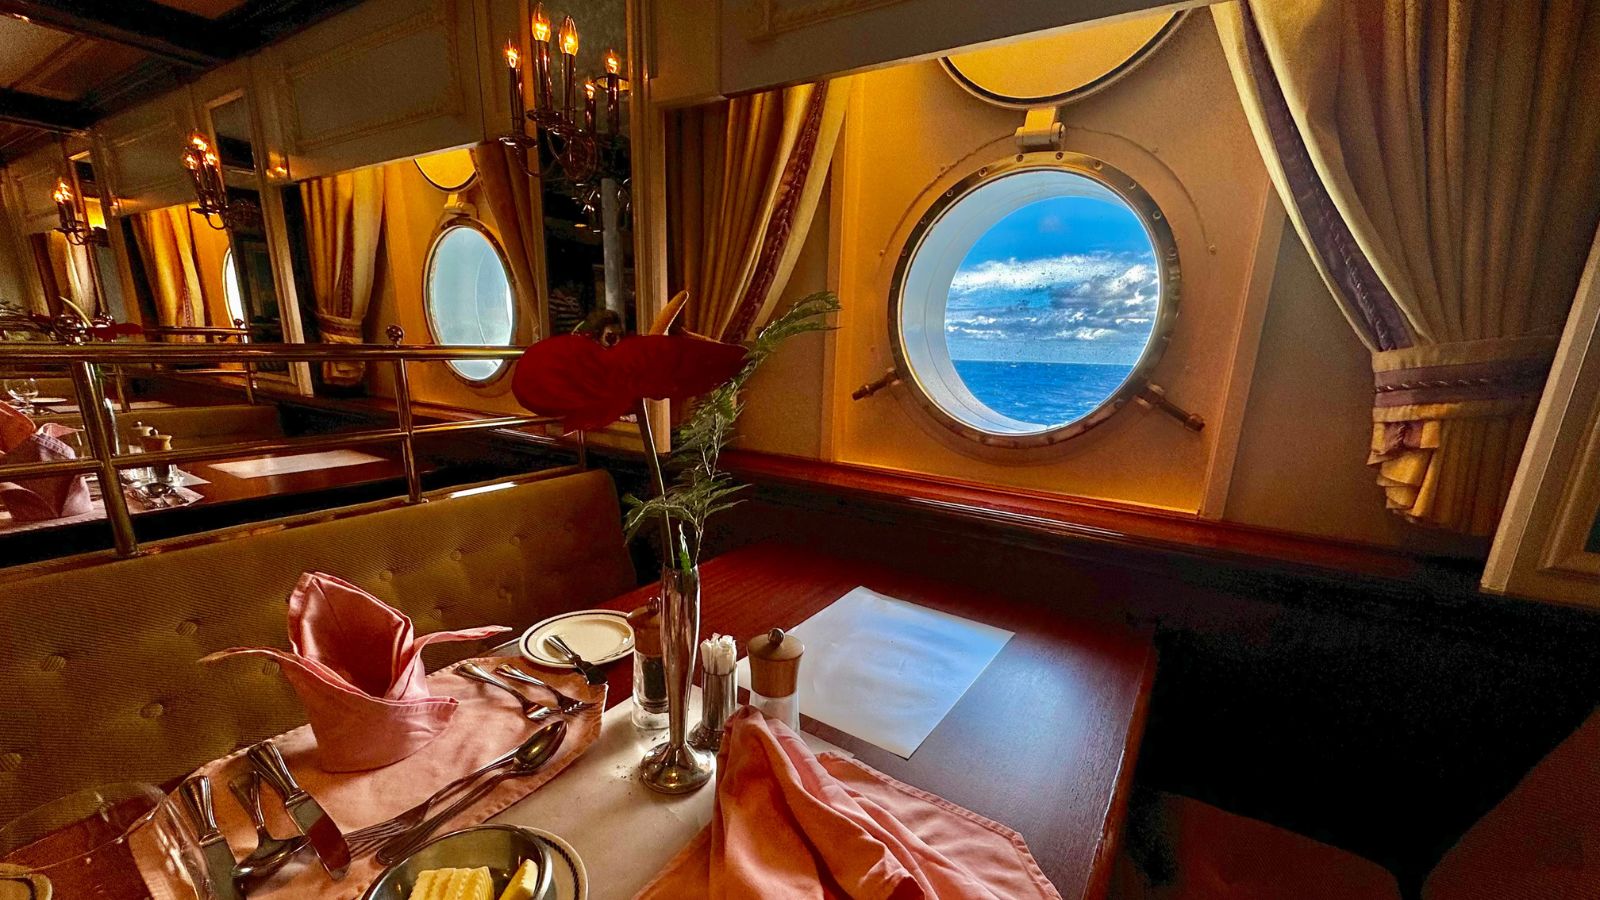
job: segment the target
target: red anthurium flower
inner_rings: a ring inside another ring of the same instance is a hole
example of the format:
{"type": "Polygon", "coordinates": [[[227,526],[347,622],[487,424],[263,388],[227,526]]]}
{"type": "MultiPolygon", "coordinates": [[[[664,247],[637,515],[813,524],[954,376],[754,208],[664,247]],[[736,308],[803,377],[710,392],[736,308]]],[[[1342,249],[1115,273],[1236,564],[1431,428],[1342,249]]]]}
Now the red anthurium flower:
{"type": "Polygon", "coordinates": [[[513,373],[512,392],[523,406],[536,414],[560,417],[567,430],[590,430],[604,427],[634,411],[642,398],[681,400],[707,393],[734,376],[745,363],[745,347],[687,334],[628,335],[609,348],[586,336],[573,334],[550,337],[531,345],[518,360],[513,373]]]}

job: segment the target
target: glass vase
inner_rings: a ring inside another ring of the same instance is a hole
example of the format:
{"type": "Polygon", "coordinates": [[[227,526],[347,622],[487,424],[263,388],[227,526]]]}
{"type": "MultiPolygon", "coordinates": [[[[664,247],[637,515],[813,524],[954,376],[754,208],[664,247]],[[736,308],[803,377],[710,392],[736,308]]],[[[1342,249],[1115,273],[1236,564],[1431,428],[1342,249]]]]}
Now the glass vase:
{"type": "Polygon", "coordinates": [[[649,752],[641,763],[641,778],[647,787],[662,793],[679,794],[694,791],[708,782],[714,771],[714,755],[691,746],[687,740],[689,711],[688,704],[698,651],[700,619],[700,580],[698,567],[685,570],[663,569],[661,588],[661,635],[668,704],[668,738],[649,752]]]}

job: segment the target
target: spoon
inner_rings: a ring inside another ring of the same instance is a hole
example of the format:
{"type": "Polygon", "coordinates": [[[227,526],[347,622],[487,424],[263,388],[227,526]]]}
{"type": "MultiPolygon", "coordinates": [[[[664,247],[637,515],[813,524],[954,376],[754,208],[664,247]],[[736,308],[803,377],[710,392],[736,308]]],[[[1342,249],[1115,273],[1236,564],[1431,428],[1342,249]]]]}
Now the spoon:
{"type": "Polygon", "coordinates": [[[418,849],[436,828],[485,796],[503,781],[512,778],[533,774],[551,759],[563,741],[567,728],[565,721],[556,720],[537,731],[516,749],[511,766],[486,777],[465,795],[444,809],[386,843],[377,853],[376,860],[384,866],[392,865],[418,849]]]}
{"type": "Polygon", "coordinates": [[[274,838],[267,829],[260,803],[260,775],[253,771],[229,782],[229,789],[249,816],[256,830],[257,845],[254,851],[234,866],[233,877],[239,881],[267,877],[281,867],[307,844],[307,838],[299,835],[286,839],[274,838]]]}

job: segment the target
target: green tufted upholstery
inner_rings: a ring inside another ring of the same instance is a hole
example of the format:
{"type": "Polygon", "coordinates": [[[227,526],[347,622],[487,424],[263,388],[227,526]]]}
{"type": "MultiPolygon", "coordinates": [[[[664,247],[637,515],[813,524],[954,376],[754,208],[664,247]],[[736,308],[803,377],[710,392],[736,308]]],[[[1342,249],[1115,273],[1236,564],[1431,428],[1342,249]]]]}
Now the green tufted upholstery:
{"type": "MultiPolygon", "coordinates": [[[[180,776],[204,762],[304,722],[302,709],[273,664],[251,658],[200,666],[195,661],[212,651],[243,645],[286,647],[285,599],[303,570],[321,570],[347,578],[412,616],[420,633],[492,623],[522,628],[553,612],[591,606],[635,585],[623,541],[615,486],[606,472],[592,471],[501,489],[39,576],[0,586],[0,823],[50,799],[95,784],[134,779],[158,783],[180,776]]],[[[470,642],[429,647],[426,659],[430,669],[483,650],[470,642]]]]}
{"type": "MultiPolygon", "coordinates": [[[[161,433],[173,436],[173,447],[180,449],[283,437],[283,430],[276,407],[267,405],[230,404],[213,406],[138,409],[117,413],[117,426],[126,441],[130,441],[132,426],[137,422],[154,427],[161,433]]],[[[81,418],[76,413],[38,416],[38,423],[55,422],[81,428],[81,418]]]]}

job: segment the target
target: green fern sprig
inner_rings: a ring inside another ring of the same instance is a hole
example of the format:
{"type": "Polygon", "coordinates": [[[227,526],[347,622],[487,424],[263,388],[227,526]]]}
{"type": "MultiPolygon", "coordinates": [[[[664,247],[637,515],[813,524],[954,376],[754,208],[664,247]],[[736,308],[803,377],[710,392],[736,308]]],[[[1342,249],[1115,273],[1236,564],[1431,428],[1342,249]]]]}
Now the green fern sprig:
{"type": "Polygon", "coordinates": [[[741,502],[735,497],[745,487],[720,470],[720,454],[733,438],[738,417],[742,411],[741,391],[755,372],[787,339],[806,333],[831,329],[826,317],[840,308],[835,294],[820,292],[804,297],[763,328],[749,345],[744,365],[736,375],[697,401],[687,419],[679,428],[666,467],[674,473],[663,495],[642,499],[630,494],[623,499],[628,509],[625,521],[626,533],[630,540],[645,526],[665,516],[679,546],[672,550],[673,564],[684,571],[697,566],[707,520],[741,502]]]}

